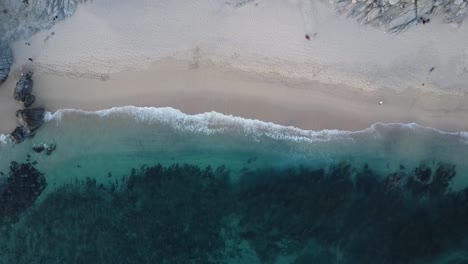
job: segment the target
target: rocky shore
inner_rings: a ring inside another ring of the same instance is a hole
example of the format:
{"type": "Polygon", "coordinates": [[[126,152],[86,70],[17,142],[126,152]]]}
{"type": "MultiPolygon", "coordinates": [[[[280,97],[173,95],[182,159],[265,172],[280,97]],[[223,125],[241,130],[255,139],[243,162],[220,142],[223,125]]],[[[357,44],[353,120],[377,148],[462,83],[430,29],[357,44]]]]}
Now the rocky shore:
{"type": "Polygon", "coordinates": [[[19,124],[10,135],[11,141],[15,143],[20,143],[29,138],[33,136],[35,131],[41,127],[44,122],[45,110],[43,107],[29,108],[35,101],[35,97],[32,93],[33,87],[32,72],[28,72],[26,73],[22,73],[20,78],[15,87],[13,96],[15,100],[23,103],[25,109],[21,109],[16,112],[16,117],[19,124]]]}
{"type": "MultiPolygon", "coordinates": [[[[51,28],[56,23],[73,15],[79,3],[87,1],[85,0],[45,0],[33,1],[25,0],[21,1],[15,0],[0,1],[0,86],[8,78],[13,61],[13,53],[9,45],[13,41],[27,38],[39,31],[51,28]]],[[[33,136],[35,131],[41,126],[44,121],[45,108],[30,108],[16,111],[16,116],[20,125],[10,134],[10,139],[15,143],[19,143],[33,136]]],[[[33,84],[32,77],[32,72],[22,73],[14,91],[14,99],[22,103],[25,108],[30,107],[35,101],[35,97],[32,93],[33,84]]]]}
{"type": "Polygon", "coordinates": [[[9,42],[29,37],[38,31],[50,28],[58,22],[72,16],[80,2],[85,2],[85,0],[62,0],[58,1],[54,0],[40,0],[36,1],[26,0],[22,1],[18,0],[6,0],[4,1],[0,1],[0,12],[2,13],[0,16],[0,42],[3,43],[10,43],[9,42]]]}
{"type": "Polygon", "coordinates": [[[9,46],[7,45],[1,46],[0,44],[0,86],[7,79],[10,71],[10,68],[13,62],[13,55],[11,50],[9,46]]]}
{"type": "Polygon", "coordinates": [[[430,22],[430,17],[439,14],[444,14],[444,21],[453,25],[459,27],[468,14],[468,2],[465,0],[333,0],[337,10],[340,14],[345,14],[349,17],[355,18],[360,24],[368,24],[385,30],[390,33],[397,33],[402,32],[415,25],[420,24],[424,24],[430,22]]]}
{"type": "Polygon", "coordinates": [[[85,0],[62,0],[58,1],[52,0],[42,0],[36,1],[22,0],[6,0],[0,2],[0,85],[7,79],[13,62],[13,54],[8,44],[17,40],[28,38],[35,33],[50,28],[58,22],[72,16],[76,9],[79,3],[87,1],[85,0]]]}
{"type": "MultiPolygon", "coordinates": [[[[58,22],[63,20],[73,15],[79,3],[85,2],[87,0],[45,0],[33,1],[25,0],[21,1],[13,0],[0,1],[0,86],[8,78],[13,61],[13,53],[9,46],[11,42],[27,38],[42,30],[49,29],[58,22]]],[[[33,83],[32,76],[32,72],[27,72],[22,74],[14,90],[14,99],[22,103],[25,109],[18,110],[16,114],[19,124],[10,135],[10,139],[15,143],[19,143],[33,136],[36,130],[43,124],[44,120],[45,108],[29,108],[35,101],[35,97],[32,93],[33,83]]]]}

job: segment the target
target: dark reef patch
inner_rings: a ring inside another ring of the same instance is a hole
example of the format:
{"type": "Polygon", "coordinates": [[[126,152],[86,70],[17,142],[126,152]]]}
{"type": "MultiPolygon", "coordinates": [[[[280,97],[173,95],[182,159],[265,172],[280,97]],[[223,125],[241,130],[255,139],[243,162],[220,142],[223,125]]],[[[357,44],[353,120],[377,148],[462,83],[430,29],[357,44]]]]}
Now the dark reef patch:
{"type": "Polygon", "coordinates": [[[44,200],[24,221],[24,226],[13,231],[15,244],[7,247],[7,251],[3,253],[5,263],[211,263],[217,263],[224,242],[221,235],[223,217],[230,214],[227,202],[233,200],[229,198],[227,171],[220,169],[214,171],[210,168],[202,169],[188,165],[176,165],[166,168],[159,165],[151,168],[145,168],[138,172],[134,170],[130,176],[122,180],[118,186],[106,188],[90,179],[65,186],[50,194],[44,200]],[[30,251],[29,242],[36,245],[35,251],[30,251]]]}
{"type": "Polygon", "coordinates": [[[313,169],[303,166],[280,169],[247,170],[235,183],[231,181],[228,170],[222,167],[215,170],[209,167],[204,169],[193,165],[181,165],[144,167],[119,180],[119,184],[105,186],[98,184],[91,178],[62,187],[50,193],[24,217],[21,224],[2,230],[0,262],[12,263],[226,263],[226,259],[240,257],[242,250],[232,250],[233,245],[248,244],[262,263],[274,263],[280,254],[294,256],[289,263],[427,263],[449,252],[468,250],[468,189],[455,192],[450,190],[450,182],[456,175],[456,166],[443,163],[430,167],[423,165],[414,170],[401,169],[386,176],[376,174],[369,165],[357,169],[349,163],[341,162],[327,168],[313,169]]]}
{"type": "Polygon", "coordinates": [[[19,164],[13,161],[10,166],[10,171],[7,178],[2,180],[0,184],[0,218],[2,223],[15,221],[19,214],[31,206],[32,206],[37,198],[46,187],[46,181],[43,174],[36,169],[32,164],[28,163],[19,164]]]}

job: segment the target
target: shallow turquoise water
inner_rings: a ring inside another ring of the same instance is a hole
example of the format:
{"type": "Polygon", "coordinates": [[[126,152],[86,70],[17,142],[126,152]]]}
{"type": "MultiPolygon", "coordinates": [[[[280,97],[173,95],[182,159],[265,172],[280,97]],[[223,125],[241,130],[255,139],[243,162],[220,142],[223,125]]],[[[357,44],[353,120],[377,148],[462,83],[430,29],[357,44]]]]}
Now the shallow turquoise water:
{"type": "Polygon", "coordinates": [[[29,209],[5,217],[0,255],[3,263],[445,263],[443,259],[457,258],[463,263],[467,258],[460,253],[467,249],[468,193],[467,165],[468,137],[465,133],[446,133],[412,124],[376,124],[367,130],[356,132],[334,131],[307,131],[213,113],[191,116],[169,108],[144,108],[127,107],[97,112],[66,110],[55,113],[33,139],[18,145],[3,144],[0,149],[0,170],[8,177],[10,162],[37,162],[34,168],[44,175],[47,186],[29,209]],[[57,145],[57,149],[49,156],[31,151],[32,146],[43,143],[57,145]]]}

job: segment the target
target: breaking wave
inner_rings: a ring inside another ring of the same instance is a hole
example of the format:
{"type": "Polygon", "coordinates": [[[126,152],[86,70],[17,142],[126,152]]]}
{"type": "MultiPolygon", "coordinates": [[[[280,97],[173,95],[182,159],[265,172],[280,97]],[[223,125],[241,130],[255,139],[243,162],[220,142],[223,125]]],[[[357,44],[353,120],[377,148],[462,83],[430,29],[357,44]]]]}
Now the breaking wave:
{"type": "Polygon", "coordinates": [[[430,133],[443,136],[444,135],[459,138],[460,143],[468,144],[468,132],[463,131],[459,132],[445,132],[434,128],[421,126],[415,123],[384,123],[378,122],[365,129],[357,131],[335,130],[323,130],[317,131],[300,129],[292,126],[284,126],[255,119],[249,119],[236,116],[219,113],[214,111],[198,114],[191,115],[183,113],[179,110],[169,107],[158,108],[154,107],[145,107],[126,106],[96,111],[87,111],[75,109],[62,109],[55,112],[46,114],[46,121],[59,123],[63,116],[79,114],[77,115],[97,116],[107,118],[129,118],[146,123],[161,123],[169,125],[180,131],[184,131],[207,134],[207,135],[219,133],[234,133],[252,137],[257,139],[263,136],[276,140],[289,140],[299,142],[301,141],[306,142],[330,141],[336,139],[344,139],[353,140],[353,135],[359,134],[372,135],[376,137],[380,137],[384,134],[397,130],[402,132],[421,133],[430,133]]]}

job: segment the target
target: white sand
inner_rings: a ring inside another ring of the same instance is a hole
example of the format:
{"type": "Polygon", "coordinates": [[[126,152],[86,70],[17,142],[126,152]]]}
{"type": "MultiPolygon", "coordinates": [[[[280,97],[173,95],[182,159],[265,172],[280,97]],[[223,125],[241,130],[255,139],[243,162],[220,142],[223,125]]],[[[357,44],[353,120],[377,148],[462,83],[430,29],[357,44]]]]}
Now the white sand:
{"type": "MultiPolygon", "coordinates": [[[[352,130],[365,128],[375,122],[412,122],[452,131],[466,130],[468,79],[468,27],[452,28],[433,19],[430,24],[413,28],[401,35],[391,36],[372,28],[358,25],[353,21],[337,16],[331,8],[319,1],[258,0],[236,7],[228,1],[207,0],[197,1],[153,1],[95,0],[91,3],[81,6],[75,15],[46,32],[41,32],[30,39],[13,44],[16,61],[13,72],[17,74],[31,56],[35,61],[30,66],[35,70],[35,90],[39,100],[51,110],[59,108],[77,108],[93,110],[122,105],[171,106],[191,113],[211,110],[311,129],[335,128],[352,130]],[[304,39],[305,33],[317,36],[310,41],[304,39]],[[23,45],[27,40],[32,46],[23,45]]],[[[10,80],[0,92],[0,116],[14,111],[14,101],[2,95],[11,91],[14,81],[10,80]]],[[[5,132],[13,125],[12,117],[1,117],[0,132],[5,132]]]]}

